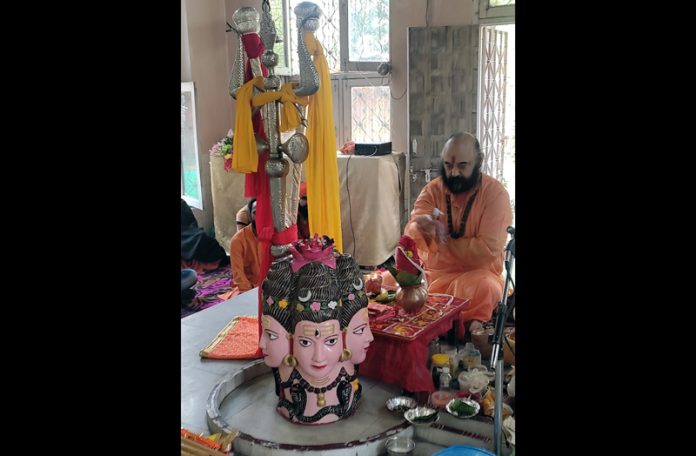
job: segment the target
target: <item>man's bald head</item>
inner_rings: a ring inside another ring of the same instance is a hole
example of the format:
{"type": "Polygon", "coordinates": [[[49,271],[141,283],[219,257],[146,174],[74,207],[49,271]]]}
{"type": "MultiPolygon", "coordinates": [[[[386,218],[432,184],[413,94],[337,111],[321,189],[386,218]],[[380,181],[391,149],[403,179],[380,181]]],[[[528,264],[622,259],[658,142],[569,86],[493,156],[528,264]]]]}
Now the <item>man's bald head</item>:
{"type": "Polygon", "coordinates": [[[449,148],[460,148],[469,149],[473,150],[474,154],[481,154],[480,144],[477,139],[473,134],[465,132],[459,132],[451,135],[447,140],[445,144],[441,153],[441,158],[449,148]]]}
{"type": "Polygon", "coordinates": [[[478,181],[480,177],[480,169],[482,164],[483,156],[480,149],[480,145],[475,136],[469,133],[456,133],[449,137],[445,144],[441,153],[441,176],[444,184],[452,193],[456,194],[465,192],[472,188],[478,181]]]}

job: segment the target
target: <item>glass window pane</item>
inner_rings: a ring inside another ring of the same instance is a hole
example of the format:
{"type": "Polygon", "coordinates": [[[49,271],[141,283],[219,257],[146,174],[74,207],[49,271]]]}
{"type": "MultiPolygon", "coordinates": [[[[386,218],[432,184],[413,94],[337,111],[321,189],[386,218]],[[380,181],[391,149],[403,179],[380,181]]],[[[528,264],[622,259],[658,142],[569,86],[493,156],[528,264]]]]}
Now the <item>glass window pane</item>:
{"type": "MultiPolygon", "coordinates": [[[[270,12],[276,29],[277,39],[282,39],[284,43],[276,43],[274,47],[274,51],[278,56],[278,63],[277,67],[289,67],[289,63],[286,59],[286,47],[288,42],[285,36],[285,23],[283,13],[283,0],[270,0],[270,12]]],[[[262,10],[258,11],[261,15],[262,10]]]]}
{"type": "Polygon", "coordinates": [[[515,0],[489,0],[489,5],[490,7],[494,7],[510,5],[515,5],[515,0]]]}
{"type": "Polygon", "coordinates": [[[348,19],[349,61],[384,62],[389,61],[389,0],[348,0],[348,19]]]}
{"type": "MultiPolygon", "coordinates": [[[[314,0],[313,2],[319,5],[322,10],[322,16],[320,20],[320,27],[315,33],[316,38],[321,44],[324,50],[330,72],[336,72],[340,71],[340,31],[339,0],[314,0]]],[[[295,6],[303,0],[291,0],[290,17],[290,26],[292,46],[292,66],[294,75],[299,73],[299,66],[297,52],[297,45],[298,35],[296,19],[294,11],[295,6]]]]}
{"type": "Polygon", "coordinates": [[[351,87],[351,112],[352,116],[351,123],[351,132],[352,140],[359,143],[368,142],[390,142],[390,91],[388,86],[369,86],[365,87],[351,87]]]}
{"type": "Polygon", "coordinates": [[[193,87],[193,83],[182,83],[181,100],[181,152],[182,182],[182,195],[189,197],[197,201],[197,204],[192,204],[197,208],[201,201],[196,132],[195,127],[195,117],[193,87]]]}

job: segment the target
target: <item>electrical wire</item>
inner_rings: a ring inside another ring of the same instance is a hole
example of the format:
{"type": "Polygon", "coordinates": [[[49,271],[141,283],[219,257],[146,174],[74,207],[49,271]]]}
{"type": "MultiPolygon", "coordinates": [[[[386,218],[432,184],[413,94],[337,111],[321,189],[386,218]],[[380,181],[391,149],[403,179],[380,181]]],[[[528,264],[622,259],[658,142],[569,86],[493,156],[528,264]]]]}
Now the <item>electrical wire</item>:
{"type": "Polygon", "coordinates": [[[397,175],[399,186],[399,197],[401,198],[403,190],[403,186],[402,177],[398,161],[397,155],[396,155],[392,153],[392,157],[395,165],[396,167],[397,175]]]}
{"type": "Polygon", "coordinates": [[[407,88],[405,88],[403,93],[398,97],[394,97],[391,93],[391,87],[390,89],[390,97],[394,100],[398,100],[402,99],[405,95],[407,91],[407,88]]]}
{"type": "Polygon", "coordinates": [[[430,12],[429,14],[430,6],[430,0],[426,0],[426,4],[425,19],[426,27],[429,27],[429,18],[430,12]]]}
{"type": "Polygon", "coordinates": [[[350,192],[348,183],[349,171],[349,164],[351,159],[353,155],[351,154],[348,158],[346,165],[346,189],[348,198],[349,214],[349,219],[351,232],[353,243],[353,251],[352,256],[355,257],[356,246],[356,242],[352,219],[352,208],[350,192]]]}

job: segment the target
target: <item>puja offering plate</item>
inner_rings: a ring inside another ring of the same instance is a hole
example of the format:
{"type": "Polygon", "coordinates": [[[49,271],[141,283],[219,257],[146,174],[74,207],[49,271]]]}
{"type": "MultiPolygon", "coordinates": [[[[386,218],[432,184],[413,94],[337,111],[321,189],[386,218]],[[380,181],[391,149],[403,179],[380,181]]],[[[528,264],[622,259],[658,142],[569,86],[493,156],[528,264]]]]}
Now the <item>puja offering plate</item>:
{"type": "Polygon", "coordinates": [[[446,406],[447,412],[456,417],[461,419],[470,418],[478,414],[480,407],[479,403],[473,400],[464,398],[456,398],[448,402],[446,406]]]}
{"type": "Polygon", "coordinates": [[[386,406],[388,410],[394,414],[399,416],[403,416],[405,412],[412,409],[417,407],[417,402],[414,398],[403,396],[397,396],[390,399],[386,401],[386,406]]]}
{"type": "Polygon", "coordinates": [[[404,412],[404,418],[412,424],[415,425],[429,425],[436,422],[439,418],[439,414],[436,409],[431,408],[427,407],[417,407],[404,412]]]}

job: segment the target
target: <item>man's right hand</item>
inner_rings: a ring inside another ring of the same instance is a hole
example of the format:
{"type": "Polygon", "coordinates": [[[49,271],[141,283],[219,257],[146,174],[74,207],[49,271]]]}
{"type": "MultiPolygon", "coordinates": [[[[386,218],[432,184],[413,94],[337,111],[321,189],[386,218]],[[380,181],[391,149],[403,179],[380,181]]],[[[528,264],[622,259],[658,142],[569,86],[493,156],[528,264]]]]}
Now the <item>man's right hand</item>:
{"type": "Polygon", "coordinates": [[[413,221],[415,227],[421,234],[428,247],[437,236],[436,223],[430,215],[420,215],[415,217],[413,221]]]}
{"type": "Polygon", "coordinates": [[[444,243],[444,232],[441,225],[429,215],[419,215],[414,218],[411,225],[418,230],[422,236],[424,241],[428,247],[428,250],[437,250],[439,244],[444,243]]]}

